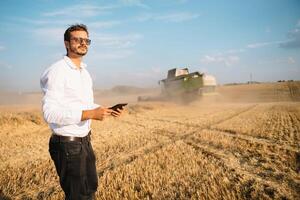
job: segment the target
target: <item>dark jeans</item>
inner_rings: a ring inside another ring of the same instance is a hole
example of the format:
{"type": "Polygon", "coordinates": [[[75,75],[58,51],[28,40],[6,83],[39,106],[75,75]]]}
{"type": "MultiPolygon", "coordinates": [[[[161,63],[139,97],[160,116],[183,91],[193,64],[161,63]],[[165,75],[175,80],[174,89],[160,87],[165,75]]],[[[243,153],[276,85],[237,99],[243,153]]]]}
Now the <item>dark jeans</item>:
{"type": "Polygon", "coordinates": [[[55,141],[51,136],[49,144],[49,150],[51,157],[54,162],[56,169],[58,175],[60,180],[60,184],[65,194],[67,200],[90,200],[94,199],[94,196],[98,186],[98,180],[96,171],[95,160],[95,155],[92,148],[89,137],[81,142],[76,141],[68,142],[63,142],[55,141]]]}

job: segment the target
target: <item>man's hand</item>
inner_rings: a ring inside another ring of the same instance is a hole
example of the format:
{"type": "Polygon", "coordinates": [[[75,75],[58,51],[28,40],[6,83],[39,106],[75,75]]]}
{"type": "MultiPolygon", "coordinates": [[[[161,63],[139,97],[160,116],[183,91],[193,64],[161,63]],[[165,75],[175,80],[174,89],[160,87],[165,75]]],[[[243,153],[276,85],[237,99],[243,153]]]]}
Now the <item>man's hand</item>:
{"type": "Polygon", "coordinates": [[[112,111],[111,114],[112,116],[116,117],[120,117],[124,112],[124,110],[122,109],[117,108],[117,110],[115,110],[109,109],[112,111]]]}
{"type": "Polygon", "coordinates": [[[90,119],[99,120],[103,120],[105,117],[110,116],[113,111],[113,110],[107,108],[101,107],[97,107],[99,108],[96,108],[92,110],[85,110],[82,112],[82,116],[81,121],[87,120],[90,119]]]}

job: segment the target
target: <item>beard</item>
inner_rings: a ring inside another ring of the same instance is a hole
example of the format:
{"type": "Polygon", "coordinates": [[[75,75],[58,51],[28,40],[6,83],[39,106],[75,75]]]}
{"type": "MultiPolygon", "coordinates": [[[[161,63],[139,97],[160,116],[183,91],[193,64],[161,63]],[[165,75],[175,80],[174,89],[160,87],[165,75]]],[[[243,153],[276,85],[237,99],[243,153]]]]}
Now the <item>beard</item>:
{"type": "Polygon", "coordinates": [[[87,46],[77,46],[79,47],[70,46],[70,51],[75,54],[81,56],[83,56],[87,54],[88,50],[87,46]]]}

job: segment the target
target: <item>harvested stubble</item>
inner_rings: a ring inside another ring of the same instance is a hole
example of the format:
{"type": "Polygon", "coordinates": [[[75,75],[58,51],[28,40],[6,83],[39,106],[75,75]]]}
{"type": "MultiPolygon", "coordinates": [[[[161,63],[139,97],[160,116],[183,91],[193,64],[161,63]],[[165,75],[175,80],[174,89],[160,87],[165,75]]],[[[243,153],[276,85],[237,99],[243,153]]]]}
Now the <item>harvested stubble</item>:
{"type": "MultiPolygon", "coordinates": [[[[93,122],[92,141],[97,159],[97,169],[100,183],[96,195],[97,199],[251,199],[300,199],[300,155],[299,151],[300,127],[300,102],[277,102],[219,103],[204,104],[200,101],[187,106],[180,106],[168,103],[140,104],[129,108],[128,114],[117,120],[110,118],[102,122],[93,122]]],[[[63,199],[63,194],[58,184],[58,179],[52,162],[48,153],[48,140],[51,133],[46,124],[42,122],[40,113],[2,113],[0,118],[4,123],[0,124],[0,161],[0,199],[63,199]]],[[[284,88],[284,93],[290,94],[285,84],[267,95],[278,95],[274,91],[280,91],[284,88]]],[[[279,92],[281,98],[284,94],[279,92]]],[[[295,99],[298,94],[293,94],[295,99]]],[[[268,84],[266,88],[272,87],[268,84]]],[[[264,86],[260,85],[259,90],[264,86]]]]}

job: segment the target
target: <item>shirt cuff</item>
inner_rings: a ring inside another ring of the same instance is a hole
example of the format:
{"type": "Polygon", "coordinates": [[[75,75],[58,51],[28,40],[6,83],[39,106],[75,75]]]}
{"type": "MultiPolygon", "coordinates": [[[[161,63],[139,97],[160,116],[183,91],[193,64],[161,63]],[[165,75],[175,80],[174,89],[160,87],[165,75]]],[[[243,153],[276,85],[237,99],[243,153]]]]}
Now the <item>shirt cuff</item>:
{"type": "Polygon", "coordinates": [[[94,108],[102,107],[98,104],[94,103],[91,107],[91,109],[96,109],[94,108]]]}
{"type": "Polygon", "coordinates": [[[78,109],[80,110],[77,109],[75,110],[71,110],[71,112],[70,121],[71,121],[75,124],[80,123],[82,118],[82,110],[78,109]]]}

